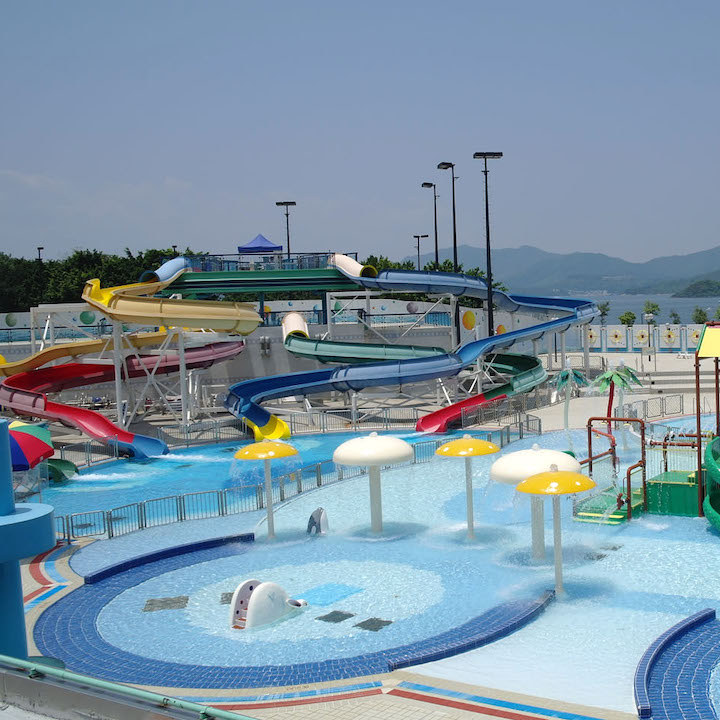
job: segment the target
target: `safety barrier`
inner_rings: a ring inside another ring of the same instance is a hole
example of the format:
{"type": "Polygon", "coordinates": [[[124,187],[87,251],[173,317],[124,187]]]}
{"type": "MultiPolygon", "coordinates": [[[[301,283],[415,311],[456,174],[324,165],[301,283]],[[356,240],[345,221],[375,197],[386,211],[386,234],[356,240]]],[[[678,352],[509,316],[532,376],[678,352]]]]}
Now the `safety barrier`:
{"type": "Polygon", "coordinates": [[[349,431],[383,431],[397,429],[413,429],[419,419],[420,414],[417,408],[386,408],[365,408],[301,412],[294,412],[284,416],[289,426],[292,435],[349,431]]]}
{"type": "Polygon", "coordinates": [[[643,400],[639,400],[628,403],[624,403],[622,407],[615,408],[615,412],[616,416],[621,416],[637,418],[644,420],[649,420],[676,415],[684,415],[684,397],[681,393],[672,395],[660,395],[643,400]]]}

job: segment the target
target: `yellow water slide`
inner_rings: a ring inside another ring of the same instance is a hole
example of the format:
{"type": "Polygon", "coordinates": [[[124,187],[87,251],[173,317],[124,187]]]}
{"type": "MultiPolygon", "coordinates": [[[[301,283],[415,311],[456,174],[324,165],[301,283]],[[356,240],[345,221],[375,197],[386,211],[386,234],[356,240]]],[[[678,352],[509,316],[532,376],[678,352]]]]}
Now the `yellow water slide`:
{"type": "Polygon", "coordinates": [[[252,333],[257,327],[261,320],[253,305],[226,301],[210,301],[155,298],[154,294],[163,290],[186,270],[182,268],[166,279],[160,279],[107,288],[102,288],[98,279],[91,279],[86,284],[81,298],[113,320],[142,325],[157,325],[209,330],[246,335],[252,333]]]}

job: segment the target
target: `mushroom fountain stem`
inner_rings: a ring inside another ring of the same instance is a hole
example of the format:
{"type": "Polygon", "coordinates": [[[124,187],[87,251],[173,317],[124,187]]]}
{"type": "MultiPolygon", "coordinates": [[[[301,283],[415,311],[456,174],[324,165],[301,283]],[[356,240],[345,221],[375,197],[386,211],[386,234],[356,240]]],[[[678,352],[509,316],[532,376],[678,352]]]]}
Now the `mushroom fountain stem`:
{"type": "Polygon", "coordinates": [[[264,466],[265,494],[265,499],[267,515],[267,536],[269,540],[275,537],[273,504],[272,489],[271,464],[270,459],[264,459],[264,466]]]}
{"type": "Polygon", "coordinates": [[[466,487],[467,528],[467,535],[468,539],[474,539],[473,495],[472,476],[472,461],[471,457],[465,457],[466,487]]]}
{"type": "Polygon", "coordinates": [[[379,465],[374,465],[369,467],[369,483],[370,499],[371,521],[371,528],[374,533],[381,533],[383,528],[382,513],[381,482],[379,465]]]}
{"type": "Polygon", "coordinates": [[[557,495],[553,497],[553,515],[554,537],[555,584],[555,589],[556,597],[564,596],[562,561],[561,515],[560,508],[560,497],[557,495]]]}
{"type": "Polygon", "coordinates": [[[532,558],[537,562],[545,561],[546,555],[544,525],[544,499],[538,496],[531,496],[531,524],[532,546],[532,558]]]}

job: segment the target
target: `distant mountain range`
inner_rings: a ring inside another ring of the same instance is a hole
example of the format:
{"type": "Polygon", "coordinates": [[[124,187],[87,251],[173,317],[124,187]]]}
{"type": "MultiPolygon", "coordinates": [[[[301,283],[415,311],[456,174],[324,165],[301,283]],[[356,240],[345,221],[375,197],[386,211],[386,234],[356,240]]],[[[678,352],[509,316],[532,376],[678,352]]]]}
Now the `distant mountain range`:
{"type": "MultiPolygon", "coordinates": [[[[713,278],[720,280],[720,246],[691,254],[660,257],[644,262],[636,263],[599,253],[574,252],[565,254],[552,253],[530,245],[516,248],[500,248],[492,250],[493,276],[496,281],[504,283],[512,292],[570,294],[574,292],[648,294],[655,293],[682,294],[692,282],[713,278]]],[[[459,260],[466,269],[474,267],[485,268],[485,248],[462,245],[457,247],[459,260]]],[[[441,248],[440,259],[452,258],[452,248],[441,248]]],[[[421,256],[421,265],[434,260],[434,253],[427,253],[421,256]]],[[[416,262],[417,256],[408,256],[403,259],[416,262]]],[[[700,288],[709,285],[705,282],[700,288]]]]}

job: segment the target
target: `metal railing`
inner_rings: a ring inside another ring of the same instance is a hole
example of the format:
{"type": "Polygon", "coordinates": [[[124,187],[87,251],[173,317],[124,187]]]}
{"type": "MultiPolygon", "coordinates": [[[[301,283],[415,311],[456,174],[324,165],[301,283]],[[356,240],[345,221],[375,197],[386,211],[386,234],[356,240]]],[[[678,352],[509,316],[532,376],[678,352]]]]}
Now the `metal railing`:
{"type": "Polygon", "coordinates": [[[546,386],[533,392],[502,399],[494,400],[482,405],[468,408],[463,408],[461,412],[461,424],[463,428],[486,423],[493,423],[502,424],[506,422],[517,422],[521,415],[526,415],[528,411],[559,403],[561,399],[558,393],[554,392],[552,388],[546,386]]]}
{"type": "Polygon", "coordinates": [[[220,420],[216,419],[202,420],[185,425],[178,423],[159,426],[155,428],[155,436],[169,447],[189,447],[193,445],[225,442],[252,438],[253,434],[243,420],[233,417],[220,420]]]}
{"type": "MultiPolygon", "coordinates": [[[[276,252],[222,254],[214,255],[189,255],[185,256],[193,270],[205,272],[218,271],[226,272],[313,269],[327,269],[334,253],[290,253],[290,258],[285,252],[275,251],[276,252]]],[[[343,254],[357,259],[357,252],[347,252],[343,254]]]]}
{"type": "Polygon", "coordinates": [[[348,431],[362,431],[402,429],[414,429],[419,419],[420,414],[417,408],[406,408],[363,408],[289,413],[285,418],[288,423],[292,435],[348,431]]]}
{"type": "Polygon", "coordinates": [[[651,420],[674,415],[684,415],[684,397],[681,393],[671,395],[661,395],[642,400],[624,403],[622,407],[615,408],[616,416],[631,417],[635,417],[644,420],[651,420]]]}
{"type": "MultiPolygon", "coordinates": [[[[30,698],[35,695],[43,697],[43,684],[53,684],[69,701],[69,706],[75,708],[75,714],[84,717],[107,716],[106,703],[107,699],[117,703],[124,703],[127,709],[125,717],[186,717],[201,720],[254,720],[251,716],[156,693],[76,673],[44,663],[31,661],[0,654],[0,675],[22,676],[37,683],[35,687],[25,686],[27,692],[20,697],[23,708],[29,705],[40,713],[49,706],[42,700],[38,701],[39,709],[30,698]],[[140,712],[130,712],[137,708],[140,712]]],[[[16,683],[5,682],[5,678],[0,678],[3,682],[3,699],[12,700],[12,691],[17,692],[16,683]]]]}
{"type": "MultiPolygon", "coordinates": [[[[264,488],[261,484],[189,493],[150,499],[136,503],[131,503],[108,510],[96,510],[55,517],[58,539],[65,541],[88,537],[118,537],[137,530],[191,520],[219,517],[260,510],[265,504],[264,488]]],[[[273,479],[273,504],[285,501],[295,496],[321,487],[366,474],[366,468],[337,466],[330,460],[306,466],[273,479]]],[[[413,459],[408,463],[388,467],[397,467],[408,464],[421,464],[429,462],[435,457],[435,451],[446,439],[439,439],[415,444],[413,459]]],[[[503,428],[480,433],[488,440],[502,447],[523,432],[520,426],[509,425],[503,428]]]]}
{"type": "Polygon", "coordinates": [[[69,461],[73,463],[77,466],[90,466],[117,459],[119,458],[117,443],[104,444],[96,440],[89,440],[58,447],[60,459],[69,461]]]}

